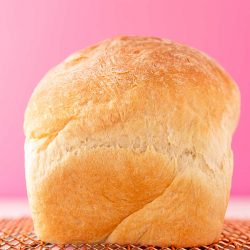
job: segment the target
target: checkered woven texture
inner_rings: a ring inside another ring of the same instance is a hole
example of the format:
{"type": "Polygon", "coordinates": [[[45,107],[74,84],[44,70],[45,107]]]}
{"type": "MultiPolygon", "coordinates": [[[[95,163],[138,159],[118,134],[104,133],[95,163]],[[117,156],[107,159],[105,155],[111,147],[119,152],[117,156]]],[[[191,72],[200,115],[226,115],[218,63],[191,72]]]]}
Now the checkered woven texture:
{"type": "MultiPolygon", "coordinates": [[[[98,250],[107,249],[136,250],[155,249],[176,250],[176,247],[168,247],[146,246],[125,245],[123,246],[116,244],[96,244],[92,245],[86,244],[75,245],[71,244],[63,245],[59,245],[48,243],[38,240],[33,231],[33,227],[32,220],[26,217],[27,218],[9,219],[0,219],[0,250],[13,249],[65,249],[69,250],[78,249],[85,249],[98,250]]],[[[229,220],[225,222],[223,232],[222,232],[220,241],[213,245],[196,247],[191,249],[195,250],[216,249],[225,249],[229,250],[234,249],[250,249],[250,221],[229,220]]],[[[177,248],[180,250],[185,250],[185,248],[177,248]]]]}

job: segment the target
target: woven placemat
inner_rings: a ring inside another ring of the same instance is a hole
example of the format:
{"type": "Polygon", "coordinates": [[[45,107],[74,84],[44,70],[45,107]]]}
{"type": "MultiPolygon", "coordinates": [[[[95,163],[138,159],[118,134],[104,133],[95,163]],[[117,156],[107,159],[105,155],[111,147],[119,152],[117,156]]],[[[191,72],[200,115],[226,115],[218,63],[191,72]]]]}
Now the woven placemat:
{"type": "MultiPolygon", "coordinates": [[[[48,243],[43,242],[37,239],[33,231],[32,219],[25,217],[27,218],[9,219],[0,219],[0,250],[13,249],[65,249],[69,250],[78,249],[88,249],[95,250],[108,249],[139,250],[152,249],[150,250],[158,249],[173,250],[177,248],[171,247],[166,247],[142,246],[128,245],[122,246],[115,244],[99,244],[91,245],[87,244],[75,245],[59,245],[48,243]]],[[[250,221],[234,220],[229,220],[225,222],[223,231],[221,235],[221,239],[218,243],[208,246],[203,246],[194,248],[190,248],[194,250],[207,249],[229,249],[227,250],[236,249],[250,249],[250,221]]],[[[186,250],[183,248],[179,248],[179,250],[186,250]]]]}

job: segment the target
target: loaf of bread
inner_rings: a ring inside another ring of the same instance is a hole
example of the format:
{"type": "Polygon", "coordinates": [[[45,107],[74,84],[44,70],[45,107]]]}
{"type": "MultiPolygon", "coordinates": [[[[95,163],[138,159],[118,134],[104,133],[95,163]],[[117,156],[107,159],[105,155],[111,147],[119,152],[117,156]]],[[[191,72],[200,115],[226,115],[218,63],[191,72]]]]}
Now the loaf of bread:
{"type": "Polygon", "coordinates": [[[119,37],[104,41],[75,53],[46,74],[34,91],[26,109],[24,127],[26,139],[25,147],[26,180],[30,206],[36,234],[41,240],[59,243],[92,243],[103,242],[112,243],[186,247],[213,243],[219,238],[229,197],[233,165],[233,156],[231,148],[232,136],[238,121],[240,105],[240,97],[238,88],[228,74],[213,60],[199,51],[177,43],[163,39],[147,37],[119,37]]]}

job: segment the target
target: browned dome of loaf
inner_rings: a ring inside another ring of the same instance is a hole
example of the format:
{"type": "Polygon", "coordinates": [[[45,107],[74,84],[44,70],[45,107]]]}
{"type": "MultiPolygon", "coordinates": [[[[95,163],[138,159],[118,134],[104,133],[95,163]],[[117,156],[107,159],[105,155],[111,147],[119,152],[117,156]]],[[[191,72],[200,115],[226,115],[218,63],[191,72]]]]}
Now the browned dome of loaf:
{"type": "Polygon", "coordinates": [[[154,105],[147,102],[155,99],[160,100],[167,95],[163,92],[169,92],[171,105],[180,108],[185,103],[199,115],[211,115],[220,120],[224,112],[228,112],[232,118],[237,117],[238,106],[230,105],[232,98],[238,99],[238,91],[236,86],[228,75],[215,61],[195,49],[167,40],[151,37],[117,37],[100,43],[75,53],[49,72],[40,83],[33,94],[26,111],[25,122],[25,133],[28,138],[38,138],[57,133],[71,120],[84,115],[88,121],[85,125],[87,130],[99,130],[125,120],[132,116],[135,111],[145,110],[144,104],[152,111],[154,105]],[[156,89],[161,91],[153,91],[156,89]]]}

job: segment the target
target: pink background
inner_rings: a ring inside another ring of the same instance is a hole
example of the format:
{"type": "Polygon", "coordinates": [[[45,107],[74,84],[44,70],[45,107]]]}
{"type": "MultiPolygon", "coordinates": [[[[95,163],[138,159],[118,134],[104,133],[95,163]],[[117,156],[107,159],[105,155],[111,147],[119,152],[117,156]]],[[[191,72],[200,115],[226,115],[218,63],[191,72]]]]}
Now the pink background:
{"type": "Polygon", "coordinates": [[[145,0],[90,0],[86,1],[82,0],[53,0],[27,1],[0,0],[0,7],[0,197],[19,197],[26,196],[24,173],[23,145],[24,139],[22,126],[25,107],[34,87],[49,68],[56,64],[72,52],[103,39],[120,34],[157,36],[171,39],[188,44],[204,51],[219,61],[238,83],[242,96],[241,120],[233,141],[233,147],[235,154],[235,168],[232,191],[232,195],[250,195],[250,168],[249,164],[250,134],[250,84],[249,80],[250,66],[250,1],[210,0],[169,1],[145,0]]]}

